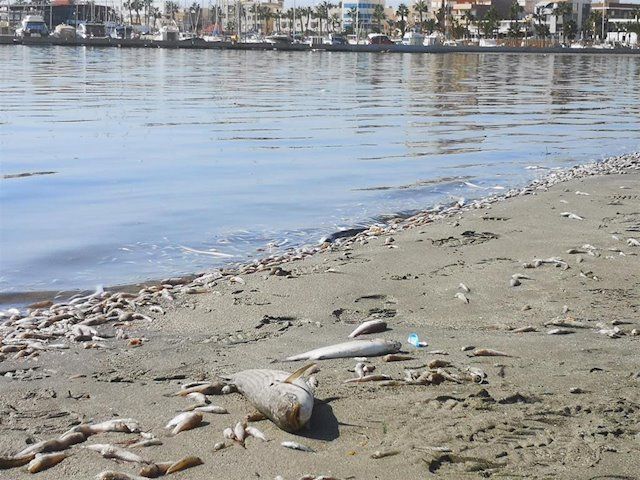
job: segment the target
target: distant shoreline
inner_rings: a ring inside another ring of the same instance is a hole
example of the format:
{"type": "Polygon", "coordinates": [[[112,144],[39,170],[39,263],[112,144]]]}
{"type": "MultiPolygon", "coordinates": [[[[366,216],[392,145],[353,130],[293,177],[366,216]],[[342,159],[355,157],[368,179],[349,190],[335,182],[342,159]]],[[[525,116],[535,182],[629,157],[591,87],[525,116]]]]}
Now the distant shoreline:
{"type": "Polygon", "coordinates": [[[0,35],[0,45],[59,46],[79,46],[102,47],[131,48],[145,48],[227,50],[245,50],[312,51],[347,52],[382,53],[517,53],[540,54],[593,54],[640,55],[640,48],[616,48],[612,49],[549,47],[542,48],[530,47],[506,47],[502,46],[490,47],[468,46],[431,46],[409,45],[323,45],[311,46],[304,44],[236,43],[228,42],[206,42],[202,40],[166,41],[131,39],[114,39],[110,38],[96,39],[79,39],[72,41],[66,41],[52,37],[38,38],[20,38],[8,35],[0,35]]]}

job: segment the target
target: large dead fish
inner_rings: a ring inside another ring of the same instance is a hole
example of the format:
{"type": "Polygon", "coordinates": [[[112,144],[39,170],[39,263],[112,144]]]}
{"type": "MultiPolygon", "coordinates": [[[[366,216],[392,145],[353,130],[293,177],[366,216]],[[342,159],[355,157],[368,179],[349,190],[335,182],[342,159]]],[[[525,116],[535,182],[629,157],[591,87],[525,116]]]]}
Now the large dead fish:
{"type": "Polygon", "coordinates": [[[286,358],[285,361],[309,360],[317,360],[337,358],[360,357],[377,356],[399,352],[402,346],[399,342],[380,339],[372,339],[370,340],[356,340],[320,348],[286,358]]]}
{"type": "Polygon", "coordinates": [[[311,417],[314,402],[314,398],[307,384],[301,376],[314,365],[307,365],[292,373],[277,370],[259,369],[242,371],[228,378],[241,394],[261,413],[271,420],[281,429],[290,432],[298,431],[305,426],[311,417]]]}

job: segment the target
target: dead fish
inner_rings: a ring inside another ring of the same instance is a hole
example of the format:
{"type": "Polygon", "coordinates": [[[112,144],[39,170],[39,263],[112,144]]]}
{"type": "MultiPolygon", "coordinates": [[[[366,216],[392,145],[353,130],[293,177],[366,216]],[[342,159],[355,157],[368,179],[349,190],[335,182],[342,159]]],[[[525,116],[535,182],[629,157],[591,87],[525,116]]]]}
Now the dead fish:
{"type": "Polygon", "coordinates": [[[66,449],[78,443],[84,442],[86,438],[84,434],[80,432],[68,432],[56,439],[52,439],[38,442],[24,449],[14,457],[23,457],[32,454],[61,451],[66,449]]]}
{"type": "Polygon", "coordinates": [[[249,435],[255,438],[257,438],[263,441],[268,441],[267,437],[265,436],[263,432],[256,428],[251,426],[247,426],[244,431],[249,435]]]}
{"type": "Polygon", "coordinates": [[[408,356],[410,355],[392,354],[388,354],[382,357],[383,361],[387,362],[404,361],[412,360],[416,357],[408,356]]]}
{"type": "Polygon", "coordinates": [[[70,455],[67,453],[58,453],[42,454],[38,453],[33,460],[30,461],[27,467],[28,473],[37,473],[52,467],[63,461],[63,460],[70,455]]]}
{"type": "Polygon", "coordinates": [[[585,192],[579,191],[575,191],[576,196],[577,195],[588,196],[591,194],[585,192]]]}
{"type": "Polygon", "coordinates": [[[245,431],[246,425],[241,422],[238,422],[235,426],[233,430],[235,439],[243,444],[246,437],[246,433],[245,431]]]}
{"type": "Polygon", "coordinates": [[[627,241],[627,245],[630,246],[634,246],[639,247],[640,245],[640,241],[634,238],[629,238],[627,241]]]}
{"type": "Polygon", "coordinates": [[[174,462],[160,462],[158,463],[154,463],[144,466],[140,469],[139,474],[144,477],[150,478],[154,478],[165,475],[168,469],[174,462]]]}
{"type": "Polygon", "coordinates": [[[353,378],[345,380],[343,383],[362,383],[376,381],[382,381],[391,380],[391,377],[387,375],[378,374],[376,375],[370,375],[364,376],[360,378],[353,378]]]}
{"type": "Polygon", "coordinates": [[[70,432],[81,432],[87,436],[100,433],[112,432],[131,433],[139,433],[141,430],[139,424],[136,420],[129,418],[123,419],[114,419],[94,424],[80,424],[70,430],[70,432]]]}
{"type": "Polygon", "coordinates": [[[525,326],[517,328],[511,331],[514,333],[520,333],[535,332],[538,330],[533,326],[532,326],[528,325],[530,326],[525,326]]]}
{"type": "Polygon", "coordinates": [[[223,434],[224,438],[232,440],[236,440],[236,438],[234,432],[232,428],[226,428],[223,430],[223,434]]]}
{"type": "Polygon", "coordinates": [[[516,287],[521,285],[521,283],[519,279],[515,278],[511,278],[510,281],[510,286],[512,287],[516,287]]]}
{"type": "Polygon", "coordinates": [[[491,349],[481,348],[482,349],[477,349],[473,351],[473,355],[476,356],[503,356],[507,357],[511,356],[503,352],[491,349]]]}
{"type": "Polygon", "coordinates": [[[188,417],[188,415],[192,412],[184,412],[179,414],[173,418],[165,425],[164,429],[169,429],[174,427],[183,420],[188,417]]]}
{"type": "Polygon", "coordinates": [[[156,446],[161,445],[164,443],[162,441],[156,438],[151,438],[147,439],[142,439],[137,442],[134,443],[129,446],[130,448],[143,447],[156,446]]]}
{"type": "Polygon", "coordinates": [[[98,452],[105,458],[110,458],[135,463],[150,463],[138,455],[128,450],[109,444],[92,444],[84,447],[84,448],[98,452]]]}
{"type": "Polygon", "coordinates": [[[148,480],[147,477],[140,476],[122,472],[108,471],[103,471],[96,475],[96,480],[148,480]]]}
{"type": "Polygon", "coordinates": [[[288,357],[283,361],[312,360],[317,360],[339,358],[377,356],[384,355],[390,353],[397,353],[402,348],[399,342],[380,339],[373,339],[371,340],[356,340],[324,347],[313,350],[300,354],[288,357]]]}
{"type": "Polygon", "coordinates": [[[207,405],[205,406],[196,406],[193,410],[193,411],[205,413],[223,414],[227,414],[229,412],[224,408],[219,406],[213,405],[207,405]]]}
{"type": "Polygon", "coordinates": [[[317,453],[313,449],[309,447],[296,442],[290,441],[285,441],[281,443],[283,447],[296,450],[313,453],[317,453]]]}
{"type": "Polygon", "coordinates": [[[23,456],[5,457],[0,457],[0,470],[20,467],[29,463],[34,458],[36,454],[34,453],[27,455],[23,456]]]}
{"type": "Polygon", "coordinates": [[[564,328],[555,328],[550,330],[546,333],[549,335],[560,335],[571,334],[575,333],[575,331],[570,329],[564,328]]]}
{"type": "Polygon", "coordinates": [[[560,216],[571,219],[580,220],[584,220],[584,218],[574,213],[570,212],[563,212],[559,214],[561,215],[560,216]]]}
{"type": "Polygon", "coordinates": [[[459,286],[460,289],[467,293],[470,293],[470,289],[469,288],[466,284],[462,283],[460,283],[459,286]]]}
{"type": "Polygon", "coordinates": [[[223,442],[218,442],[214,444],[213,449],[214,451],[218,451],[224,449],[226,446],[227,445],[223,442]]]}
{"type": "Polygon", "coordinates": [[[363,334],[376,333],[384,331],[387,327],[387,323],[382,320],[377,319],[364,322],[355,329],[349,336],[349,338],[354,338],[358,336],[363,334]]]}
{"type": "Polygon", "coordinates": [[[462,293],[459,292],[455,294],[455,298],[457,298],[468,304],[469,303],[469,299],[462,293]]]}
{"type": "Polygon", "coordinates": [[[314,397],[307,384],[302,377],[313,365],[307,365],[292,373],[274,370],[260,369],[242,371],[230,377],[231,381],[242,395],[261,413],[283,430],[291,432],[297,431],[306,425],[311,416],[314,403],[314,397]]]}
{"type": "Polygon", "coordinates": [[[389,451],[375,451],[371,456],[372,459],[379,459],[391,456],[397,455],[401,452],[397,450],[391,450],[389,451]]]}
{"type": "Polygon", "coordinates": [[[187,396],[191,393],[200,393],[206,395],[216,395],[221,393],[224,386],[221,382],[211,383],[213,382],[207,382],[194,385],[187,388],[183,388],[174,395],[179,396],[187,396]]]}
{"type": "Polygon", "coordinates": [[[364,365],[364,363],[360,362],[356,364],[355,368],[355,372],[358,378],[361,378],[365,376],[364,365]]]}
{"type": "Polygon", "coordinates": [[[165,474],[170,474],[190,468],[204,464],[201,458],[194,456],[187,456],[177,461],[170,465],[165,474]]]}
{"type": "Polygon", "coordinates": [[[200,412],[187,412],[187,415],[177,423],[171,432],[172,435],[177,435],[178,433],[196,428],[202,422],[203,416],[200,412]]]}
{"type": "Polygon", "coordinates": [[[195,401],[198,404],[202,406],[208,403],[208,401],[206,397],[203,393],[197,392],[192,392],[186,395],[186,397],[190,399],[195,401]]]}

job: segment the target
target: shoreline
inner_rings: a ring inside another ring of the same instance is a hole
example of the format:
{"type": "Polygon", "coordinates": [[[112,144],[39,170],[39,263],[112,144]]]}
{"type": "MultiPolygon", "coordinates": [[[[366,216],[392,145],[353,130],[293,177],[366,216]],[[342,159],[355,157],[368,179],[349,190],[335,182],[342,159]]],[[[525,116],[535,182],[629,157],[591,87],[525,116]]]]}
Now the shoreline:
{"type": "Polygon", "coordinates": [[[228,42],[182,41],[169,41],[122,39],[80,39],[73,41],[68,41],[49,37],[41,38],[20,38],[9,35],[0,35],[0,45],[51,46],[51,45],[72,47],[83,46],[102,48],[146,48],[226,50],[242,50],[263,51],[272,50],[294,52],[299,51],[382,53],[503,53],[548,54],[552,53],[563,54],[589,54],[640,55],[640,48],[621,47],[609,49],[587,47],[583,48],[548,47],[510,47],[446,46],[378,45],[317,45],[312,47],[305,44],[232,43],[228,42]]]}
{"type": "MultiPolygon", "coordinates": [[[[549,169],[548,173],[520,187],[511,188],[502,193],[496,193],[476,198],[463,206],[453,202],[438,208],[427,208],[411,215],[395,214],[387,214],[385,222],[374,222],[365,226],[351,227],[331,233],[316,244],[308,244],[282,252],[265,256],[259,256],[250,261],[230,262],[224,265],[200,272],[191,272],[167,278],[150,279],[138,282],[105,286],[104,291],[111,294],[122,292],[129,294],[144,290],[148,287],[161,285],[165,283],[176,283],[179,279],[182,286],[194,282],[199,286],[198,280],[203,278],[222,277],[263,271],[267,268],[273,268],[285,263],[302,259],[315,254],[353,242],[359,238],[369,236],[372,229],[382,234],[394,233],[396,224],[401,229],[418,226],[424,223],[443,218],[471,209],[480,208],[520,195],[532,193],[532,189],[543,188],[575,178],[581,178],[585,176],[617,173],[620,167],[612,164],[628,158],[635,160],[640,159],[640,152],[630,152],[626,154],[564,168],[549,169]]],[[[70,289],[68,290],[44,290],[16,292],[0,292],[0,303],[5,309],[14,307],[26,308],[30,305],[47,301],[64,302],[80,296],[89,296],[96,293],[93,289],[70,289]]]]}
{"type": "MultiPolygon", "coordinates": [[[[243,480],[250,478],[297,480],[325,475],[340,479],[490,478],[632,478],[640,467],[638,412],[640,408],[640,195],[640,154],[636,153],[551,173],[525,187],[377,226],[327,245],[297,261],[270,260],[227,275],[209,273],[191,282],[175,279],[143,289],[139,294],[99,293],[55,306],[43,306],[0,319],[0,461],[37,442],[54,439],[78,425],[120,418],[133,419],[154,443],[148,447],[128,446],[143,435],[119,431],[95,434],[62,451],[70,457],[40,474],[40,479],[91,478],[108,469],[135,475],[142,467],[134,462],[116,462],[84,447],[111,443],[154,463],[195,455],[205,463],[181,474],[183,479],[204,480],[212,477],[243,480]],[[308,428],[291,435],[268,421],[251,422],[269,441],[249,438],[244,448],[228,440],[224,449],[214,450],[214,444],[225,441],[222,431],[239,423],[255,408],[240,394],[206,395],[206,400],[226,410],[226,414],[205,413],[202,425],[174,436],[162,427],[195,401],[175,394],[188,382],[218,382],[226,376],[252,367],[295,371],[306,362],[282,363],[287,356],[344,341],[359,323],[374,319],[386,321],[386,331],[360,337],[402,342],[402,351],[412,359],[387,363],[379,357],[319,360],[313,413],[308,428]],[[359,361],[392,381],[353,383],[359,361]],[[279,444],[290,440],[313,449],[315,453],[287,450],[279,444]],[[406,341],[413,332],[428,346],[416,349],[406,341]],[[428,373],[430,382],[417,381],[428,373]]],[[[31,478],[24,467],[8,468],[6,474],[16,480],[31,478]]]]}

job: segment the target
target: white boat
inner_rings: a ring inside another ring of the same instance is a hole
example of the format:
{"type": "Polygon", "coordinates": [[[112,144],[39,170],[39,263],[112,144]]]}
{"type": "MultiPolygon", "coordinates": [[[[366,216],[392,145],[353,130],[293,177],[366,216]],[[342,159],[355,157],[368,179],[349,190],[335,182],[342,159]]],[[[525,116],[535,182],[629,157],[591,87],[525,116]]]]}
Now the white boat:
{"type": "Polygon", "coordinates": [[[19,37],[45,37],[49,35],[49,31],[47,25],[44,21],[43,17],[39,15],[26,15],[24,19],[22,19],[21,25],[16,31],[16,35],[19,37]]]}
{"type": "Polygon", "coordinates": [[[153,38],[154,40],[163,41],[176,41],[180,40],[180,32],[178,27],[174,20],[164,20],[158,19],[159,28],[158,26],[158,32],[153,38]]]}
{"type": "Polygon", "coordinates": [[[403,36],[402,41],[402,45],[423,45],[424,39],[424,35],[418,32],[412,32],[408,32],[403,36]]]}
{"type": "Polygon", "coordinates": [[[71,41],[75,40],[76,36],[76,30],[73,26],[65,24],[61,24],[56,26],[52,35],[57,38],[66,41],[71,41]]]}
{"type": "Polygon", "coordinates": [[[497,47],[497,43],[496,39],[490,38],[481,38],[479,41],[479,46],[482,47],[497,47]]]}
{"type": "Polygon", "coordinates": [[[224,38],[218,35],[205,35],[202,37],[204,41],[209,42],[224,42],[225,40],[224,38]]]}
{"type": "Polygon", "coordinates": [[[443,41],[443,36],[439,32],[435,32],[425,37],[424,36],[423,45],[426,46],[430,46],[441,45],[443,41]]]}
{"type": "Polygon", "coordinates": [[[265,42],[271,44],[288,44],[292,43],[292,38],[287,35],[281,34],[274,34],[266,37],[265,38],[265,42]]]}
{"type": "Polygon", "coordinates": [[[83,22],[85,23],[80,23],[76,29],[76,33],[77,37],[84,39],[95,38],[107,38],[106,32],[104,24],[98,23],[83,22]]]}

